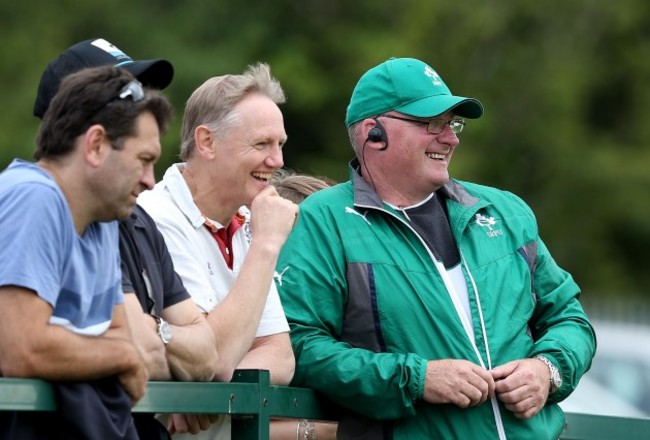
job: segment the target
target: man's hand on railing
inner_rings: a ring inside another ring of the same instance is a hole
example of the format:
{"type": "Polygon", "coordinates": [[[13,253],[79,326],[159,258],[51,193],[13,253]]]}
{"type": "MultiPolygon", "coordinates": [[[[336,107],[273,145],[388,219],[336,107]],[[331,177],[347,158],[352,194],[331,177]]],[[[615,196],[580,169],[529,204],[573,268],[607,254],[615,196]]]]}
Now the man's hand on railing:
{"type": "Polygon", "coordinates": [[[145,366],[138,354],[134,346],[132,346],[133,350],[138,361],[133,363],[133,365],[128,370],[118,374],[118,379],[119,381],[131,398],[132,406],[135,406],[138,401],[145,395],[148,378],[148,374],[145,366]]]}
{"type": "Polygon", "coordinates": [[[197,434],[208,429],[211,425],[219,420],[220,416],[219,414],[171,414],[168,420],[167,429],[172,435],[176,433],[186,433],[197,434]]]}

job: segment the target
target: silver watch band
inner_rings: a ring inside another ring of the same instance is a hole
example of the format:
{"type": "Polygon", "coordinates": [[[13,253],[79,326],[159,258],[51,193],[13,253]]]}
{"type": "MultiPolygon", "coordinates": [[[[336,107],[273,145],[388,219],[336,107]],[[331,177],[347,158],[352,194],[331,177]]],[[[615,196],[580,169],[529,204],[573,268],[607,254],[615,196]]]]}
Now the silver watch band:
{"type": "Polygon", "coordinates": [[[553,393],[562,386],[562,377],[558,368],[545,356],[541,355],[538,355],[534,358],[540,360],[546,365],[549,370],[550,380],[550,387],[549,394],[553,393]]]}

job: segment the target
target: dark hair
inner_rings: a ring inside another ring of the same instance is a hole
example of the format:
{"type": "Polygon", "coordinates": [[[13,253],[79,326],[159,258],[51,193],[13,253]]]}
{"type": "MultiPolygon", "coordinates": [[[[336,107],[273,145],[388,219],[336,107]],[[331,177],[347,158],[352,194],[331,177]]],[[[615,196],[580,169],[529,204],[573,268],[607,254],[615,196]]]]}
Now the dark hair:
{"type": "Polygon", "coordinates": [[[114,149],[122,149],[123,139],[136,134],[136,120],[139,115],[148,111],[154,115],[161,132],[165,132],[172,116],[172,106],[159,91],[144,89],[144,99],[134,102],[132,95],[121,99],[119,95],[123,87],[132,81],[136,81],[133,75],[124,69],[111,66],[104,66],[93,68],[83,69],[64,78],[58,91],[45,114],[36,139],[37,146],[34,155],[35,159],[63,157],[73,151],[76,138],[94,124],[101,124],[105,129],[114,149]]]}
{"type": "Polygon", "coordinates": [[[325,177],[320,177],[303,174],[298,174],[290,170],[284,169],[280,169],[274,173],[271,179],[271,183],[282,197],[292,201],[297,204],[301,203],[308,196],[317,191],[333,186],[336,182],[329,178],[325,177]]]}

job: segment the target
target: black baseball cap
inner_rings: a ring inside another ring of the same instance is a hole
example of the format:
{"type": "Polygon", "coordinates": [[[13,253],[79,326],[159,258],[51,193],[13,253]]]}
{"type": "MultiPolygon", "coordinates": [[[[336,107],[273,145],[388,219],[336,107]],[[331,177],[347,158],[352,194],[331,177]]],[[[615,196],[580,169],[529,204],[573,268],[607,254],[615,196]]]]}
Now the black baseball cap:
{"type": "Polygon", "coordinates": [[[102,38],[95,38],[80,42],[68,48],[58,57],[49,63],[41,78],[33,111],[35,117],[42,118],[49,106],[50,102],[58,90],[61,80],[66,76],[87,67],[96,67],[106,65],[113,65],[124,68],[132,73],[144,86],[160,90],[164,89],[171,83],[173,76],[173,65],[168,61],[163,59],[153,60],[139,60],[135,61],[111,43],[102,38]]]}

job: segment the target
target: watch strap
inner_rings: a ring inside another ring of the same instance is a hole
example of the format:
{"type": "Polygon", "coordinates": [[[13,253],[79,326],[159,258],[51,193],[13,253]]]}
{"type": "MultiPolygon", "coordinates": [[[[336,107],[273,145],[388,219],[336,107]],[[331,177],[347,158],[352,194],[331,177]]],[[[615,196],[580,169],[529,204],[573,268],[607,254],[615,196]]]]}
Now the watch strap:
{"type": "Polygon", "coordinates": [[[550,381],[550,385],[549,394],[553,393],[562,386],[562,377],[558,368],[545,356],[541,355],[536,355],[535,359],[541,360],[547,367],[549,369],[550,381]]]}

